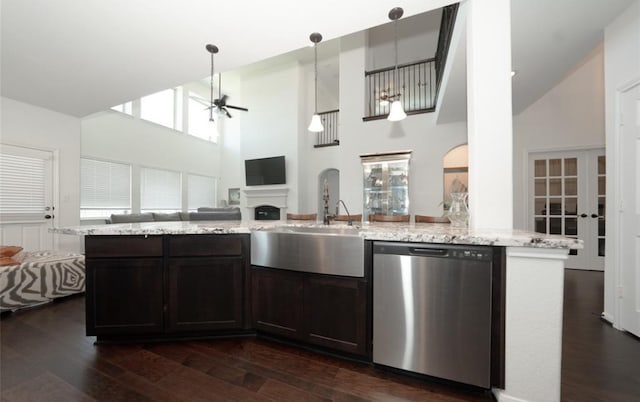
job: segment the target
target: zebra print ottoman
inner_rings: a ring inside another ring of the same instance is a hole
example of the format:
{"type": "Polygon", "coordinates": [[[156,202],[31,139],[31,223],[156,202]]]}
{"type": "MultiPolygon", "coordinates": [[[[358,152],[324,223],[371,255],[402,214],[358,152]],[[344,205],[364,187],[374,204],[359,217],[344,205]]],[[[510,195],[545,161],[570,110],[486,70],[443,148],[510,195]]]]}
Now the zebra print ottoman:
{"type": "Polygon", "coordinates": [[[0,312],[17,310],[17,309],[44,303],[56,298],[78,293],[85,292],[85,264],[84,255],[61,251],[44,251],[30,252],[22,251],[13,257],[21,263],[0,267],[0,312]]]}

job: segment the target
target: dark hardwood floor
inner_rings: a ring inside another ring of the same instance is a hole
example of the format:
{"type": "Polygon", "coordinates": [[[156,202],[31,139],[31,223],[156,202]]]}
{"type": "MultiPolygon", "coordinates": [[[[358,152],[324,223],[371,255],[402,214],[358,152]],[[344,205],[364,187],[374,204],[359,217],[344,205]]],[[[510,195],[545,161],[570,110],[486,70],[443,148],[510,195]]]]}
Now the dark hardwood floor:
{"type": "Polygon", "coordinates": [[[600,401],[613,402],[640,401],[640,339],[628,333],[617,330],[599,317],[603,311],[604,289],[604,276],[602,272],[593,271],[565,270],[562,373],[561,385],[562,400],[568,402],[581,402],[600,401]]]}
{"type": "MultiPolygon", "coordinates": [[[[93,345],[95,338],[84,336],[84,297],[79,296],[7,315],[0,322],[1,351],[0,370],[1,402],[34,400],[51,401],[149,401],[226,401],[230,400],[317,401],[413,400],[428,401],[491,401],[491,395],[438,382],[413,379],[376,369],[368,365],[334,358],[262,339],[249,338],[122,345],[93,345]]],[[[640,401],[640,340],[614,329],[599,319],[602,308],[602,273],[566,270],[566,280],[563,349],[562,393],[564,401],[640,401]]]]}

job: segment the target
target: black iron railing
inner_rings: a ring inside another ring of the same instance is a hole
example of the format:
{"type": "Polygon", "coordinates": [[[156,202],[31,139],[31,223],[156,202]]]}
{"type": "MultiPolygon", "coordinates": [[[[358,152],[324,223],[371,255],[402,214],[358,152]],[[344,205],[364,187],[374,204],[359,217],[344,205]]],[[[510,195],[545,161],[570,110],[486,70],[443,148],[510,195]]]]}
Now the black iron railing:
{"type": "Polygon", "coordinates": [[[432,58],[408,64],[398,65],[398,80],[395,79],[395,67],[391,67],[365,72],[366,97],[366,115],[363,120],[372,120],[386,117],[390,110],[391,101],[400,100],[406,113],[413,114],[433,111],[435,107],[436,83],[435,58],[432,58]],[[397,81],[400,87],[394,86],[397,81]]]}
{"type": "Polygon", "coordinates": [[[316,140],[314,147],[319,148],[317,147],[335,146],[339,145],[338,131],[339,115],[339,110],[328,111],[319,113],[324,129],[323,131],[317,133],[316,140]]]}
{"type": "Polygon", "coordinates": [[[458,3],[443,7],[442,14],[435,60],[436,64],[436,85],[437,89],[436,94],[436,100],[440,86],[443,72],[446,62],[456,18],[457,17],[458,3]]]}

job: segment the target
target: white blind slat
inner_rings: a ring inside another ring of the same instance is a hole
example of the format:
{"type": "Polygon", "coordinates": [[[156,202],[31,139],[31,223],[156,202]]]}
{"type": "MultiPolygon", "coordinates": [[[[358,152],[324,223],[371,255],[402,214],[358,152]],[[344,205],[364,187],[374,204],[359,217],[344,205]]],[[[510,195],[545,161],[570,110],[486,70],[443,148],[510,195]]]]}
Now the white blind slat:
{"type": "Polygon", "coordinates": [[[46,179],[48,158],[44,158],[0,153],[0,214],[4,217],[12,217],[27,214],[32,214],[41,217],[46,206],[46,179]]]}
{"type": "Polygon", "coordinates": [[[216,182],[215,178],[211,177],[196,175],[188,175],[188,209],[193,210],[199,207],[212,207],[216,205],[215,198],[216,190],[216,182]]]}
{"type": "Polygon", "coordinates": [[[141,168],[141,210],[181,210],[181,174],[177,172],[147,168],[141,168]]]}
{"type": "Polygon", "coordinates": [[[81,158],[81,209],[130,209],[131,205],[131,165],[81,158]]]}

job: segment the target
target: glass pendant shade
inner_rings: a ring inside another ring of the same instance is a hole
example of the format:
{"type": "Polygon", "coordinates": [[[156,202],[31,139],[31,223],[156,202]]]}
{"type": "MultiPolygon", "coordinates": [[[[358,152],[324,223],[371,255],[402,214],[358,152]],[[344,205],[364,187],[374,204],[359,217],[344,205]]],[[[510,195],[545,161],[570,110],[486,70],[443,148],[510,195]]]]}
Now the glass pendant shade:
{"type": "Polygon", "coordinates": [[[398,100],[394,101],[393,101],[391,105],[390,112],[387,118],[390,121],[398,121],[403,120],[407,116],[403,109],[402,103],[398,100]]]}
{"type": "Polygon", "coordinates": [[[313,132],[320,132],[324,131],[324,128],[322,124],[320,116],[318,114],[314,114],[308,127],[308,131],[313,132]]]}

